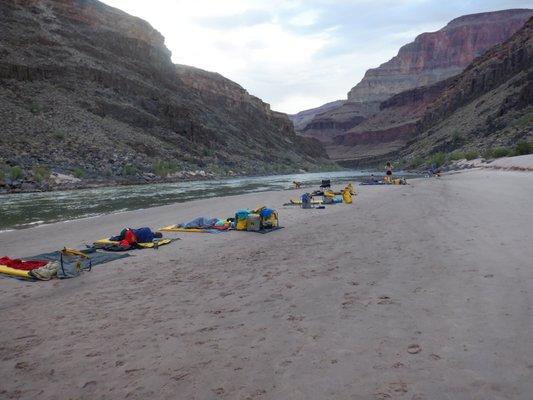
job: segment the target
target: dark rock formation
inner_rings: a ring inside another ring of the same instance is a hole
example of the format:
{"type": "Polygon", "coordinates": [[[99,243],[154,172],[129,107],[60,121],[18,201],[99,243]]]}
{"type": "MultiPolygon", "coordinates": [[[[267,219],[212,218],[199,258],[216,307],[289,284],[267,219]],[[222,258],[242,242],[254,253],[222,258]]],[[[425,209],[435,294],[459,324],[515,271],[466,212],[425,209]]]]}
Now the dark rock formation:
{"type": "Polygon", "coordinates": [[[38,164],[57,172],[74,173],[87,178],[111,180],[120,177],[133,181],[141,181],[152,172],[165,176],[180,171],[205,171],[221,175],[229,173],[270,173],[302,169],[310,169],[327,162],[325,152],[316,140],[296,136],[287,115],[271,111],[269,105],[249,94],[242,87],[218,74],[172,63],[162,35],[144,21],[94,0],[7,0],[0,2],[0,116],[2,123],[0,134],[0,165],[20,165],[27,171],[38,164]]]}

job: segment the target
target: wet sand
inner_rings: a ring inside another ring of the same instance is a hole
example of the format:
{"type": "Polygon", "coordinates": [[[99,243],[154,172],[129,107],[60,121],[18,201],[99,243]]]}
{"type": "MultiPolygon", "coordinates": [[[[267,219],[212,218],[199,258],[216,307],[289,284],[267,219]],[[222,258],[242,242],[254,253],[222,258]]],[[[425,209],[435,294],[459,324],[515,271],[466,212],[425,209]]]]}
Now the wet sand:
{"type": "Polygon", "coordinates": [[[360,186],[354,204],[329,206],[324,210],[304,210],[280,205],[302,191],[271,192],[203,200],[10,232],[0,233],[0,255],[21,256],[77,246],[117,232],[124,226],[163,226],[201,215],[227,217],[237,209],[264,204],[278,209],[284,229],[266,235],[238,232],[218,234],[176,234],[181,240],[157,250],[136,251],[134,257],[95,267],[93,271],[71,280],[32,283],[0,278],[0,399],[407,399],[411,400],[466,399],[531,399],[533,391],[533,211],[533,173],[516,171],[476,170],[436,178],[412,180],[410,186],[360,186]]]}

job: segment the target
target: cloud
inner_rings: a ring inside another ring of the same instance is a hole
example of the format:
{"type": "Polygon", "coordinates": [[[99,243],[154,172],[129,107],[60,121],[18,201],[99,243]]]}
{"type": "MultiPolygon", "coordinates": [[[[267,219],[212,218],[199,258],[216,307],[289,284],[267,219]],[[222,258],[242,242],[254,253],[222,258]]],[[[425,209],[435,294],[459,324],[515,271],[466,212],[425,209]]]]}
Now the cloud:
{"type": "Polygon", "coordinates": [[[316,10],[307,10],[295,15],[288,20],[289,24],[300,27],[305,27],[314,25],[318,19],[320,13],[316,10]]]}
{"type": "Polygon", "coordinates": [[[509,8],[533,8],[533,0],[421,0],[157,0],[104,0],[104,2],[148,21],[165,36],[167,46],[172,52],[174,62],[218,72],[242,85],[251,93],[271,104],[274,109],[291,113],[346,97],[346,93],[362,78],[366,70],[379,65],[394,56],[401,46],[411,41],[420,33],[439,29],[452,19],[465,14],[509,8]]]}

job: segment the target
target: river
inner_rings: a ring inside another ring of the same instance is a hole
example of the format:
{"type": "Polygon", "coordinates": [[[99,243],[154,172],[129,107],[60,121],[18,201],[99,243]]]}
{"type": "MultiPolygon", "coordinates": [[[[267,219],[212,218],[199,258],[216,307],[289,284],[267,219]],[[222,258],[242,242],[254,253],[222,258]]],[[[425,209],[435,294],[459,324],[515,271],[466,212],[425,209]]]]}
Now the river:
{"type": "Polygon", "coordinates": [[[360,181],[372,173],[368,171],[347,171],[280,175],[211,180],[194,181],[175,183],[153,184],[129,186],[103,187],[88,189],[34,193],[21,193],[0,196],[0,230],[21,229],[37,225],[80,218],[85,218],[109,213],[146,208],[175,203],[184,202],[201,198],[218,197],[254,192],[288,189],[294,181],[302,182],[306,187],[318,187],[322,179],[331,179],[333,184],[351,181],[360,181]]]}

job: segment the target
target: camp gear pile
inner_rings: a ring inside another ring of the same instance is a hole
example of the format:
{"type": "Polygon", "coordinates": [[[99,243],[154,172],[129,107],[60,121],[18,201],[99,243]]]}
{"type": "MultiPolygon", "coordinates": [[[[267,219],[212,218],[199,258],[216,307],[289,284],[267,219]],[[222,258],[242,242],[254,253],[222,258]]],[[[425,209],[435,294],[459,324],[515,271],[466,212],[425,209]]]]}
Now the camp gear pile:
{"type": "Polygon", "coordinates": [[[252,210],[246,209],[242,209],[235,212],[235,230],[240,231],[246,231],[264,233],[270,232],[274,230],[280,229],[278,213],[273,209],[263,206],[252,210]]]}
{"type": "Polygon", "coordinates": [[[290,199],[290,202],[284,204],[285,206],[292,205],[299,205],[305,209],[318,208],[323,209],[325,205],[330,205],[343,203],[346,204],[353,204],[353,198],[356,194],[354,187],[351,183],[347,184],[341,191],[333,191],[330,187],[331,185],[329,180],[323,180],[319,190],[316,190],[310,193],[308,192],[301,195],[299,199],[290,199]],[[319,196],[319,200],[315,198],[319,196]]]}

